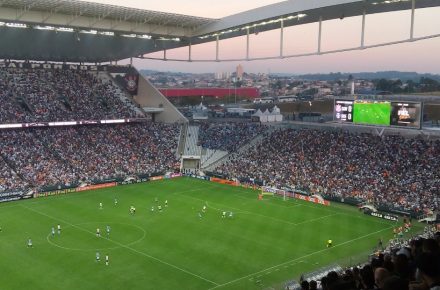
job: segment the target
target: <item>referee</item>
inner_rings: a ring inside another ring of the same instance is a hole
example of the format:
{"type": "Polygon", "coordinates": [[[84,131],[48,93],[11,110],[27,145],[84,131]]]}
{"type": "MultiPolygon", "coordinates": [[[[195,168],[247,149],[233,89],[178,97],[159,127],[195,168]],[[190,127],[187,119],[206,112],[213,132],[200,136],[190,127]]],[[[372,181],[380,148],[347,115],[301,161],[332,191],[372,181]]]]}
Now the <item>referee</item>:
{"type": "Polygon", "coordinates": [[[332,241],[330,238],[327,242],[327,248],[332,247],[332,241]]]}

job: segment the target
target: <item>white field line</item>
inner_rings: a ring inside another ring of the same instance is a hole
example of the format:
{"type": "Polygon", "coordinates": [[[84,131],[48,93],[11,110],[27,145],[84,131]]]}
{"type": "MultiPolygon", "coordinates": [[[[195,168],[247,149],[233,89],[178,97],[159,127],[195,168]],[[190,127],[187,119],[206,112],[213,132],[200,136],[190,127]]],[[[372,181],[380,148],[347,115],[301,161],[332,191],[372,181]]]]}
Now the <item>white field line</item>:
{"type": "MultiPolygon", "coordinates": [[[[145,253],[137,250],[126,245],[120,243],[116,241],[110,239],[106,237],[100,237],[107,240],[121,247],[121,248],[125,248],[139,254],[149,258],[156,261],[173,268],[190,275],[215,285],[219,285],[219,284],[215,282],[196,274],[165,261],[145,253]]],[[[76,228],[82,231],[95,235],[96,234],[83,228],[68,222],[59,218],[56,218],[39,211],[32,208],[21,205],[24,208],[32,211],[39,214],[47,217],[51,219],[56,220],[76,228]]]]}
{"type": "MultiPolygon", "coordinates": [[[[287,207],[287,208],[299,206],[309,207],[311,208],[329,212],[341,215],[346,215],[352,217],[350,218],[355,218],[363,220],[367,220],[376,223],[385,225],[389,226],[389,223],[384,222],[377,220],[373,220],[366,217],[353,215],[352,213],[348,213],[343,209],[334,209],[327,207],[316,207],[316,206],[303,203],[299,203],[294,199],[289,198],[291,199],[287,199],[287,201],[291,202],[295,205],[291,206],[284,206],[276,204],[266,203],[269,205],[274,206],[287,207]]],[[[241,192],[245,193],[244,192],[245,189],[231,186],[231,187],[230,191],[241,192]]],[[[212,183],[212,187],[218,188],[222,188],[219,185],[212,183]]]]}
{"type": "Polygon", "coordinates": [[[207,290],[216,289],[234,283],[258,274],[266,272],[275,268],[277,268],[285,265],[311,256],[317,254],[324,252],[333,248],[342,246],[353,242],[376,234],[392,228],[392,226],[380,230],[363,236],[362,236],[342,243],[334,246],[331,248],[325,248],[321,250],[302,256],[301,257],[290,260],[277,265],[272,266],[268,268],[250,274],[230,281],[223,284],[218,285],[207,290]]]}
{"type": "MultiPolygon", "coordinates": [[[[256,199],[253,199],[241,196],[237,193],[245,193],[245,190],[250,190],[245,188],[235,187],[231,186],[231,189],[228,191],[235,192],[234,194],[238,197],[248,200],[250,202],[256,201],[260,202],[256,199]]],[[[296,205],[291,206],[281,205],[279,204],[267,203],[268,205],[273,206],[281,207],[285,208],[289,208],[297,206],[299,206],[302,204],[298,204],[294,199],[287,199],[291,201],[293,201],[291,202],[296,205]]],[[[219,188],[223,188],[214,183],[212,183],[212,187],[219,188]]]]}
{"type": "MultiPolygon", "coordinates": [[[[223,207],[225,209],[232,209],[240,213],[252,215],[259,216],[269,219],[275,220],[279,222],[285,223],[293,226],[297,224],[287,221],[283,220],[269,216],[251,212],[237,208],[219,203],[215,202],[216,203],[210,202],[212,204],[223,207]]],[[[205,202],[207,201],[205,200],[191,196],[180,194],[180,195],[184,197],[193,199],[205,202]]],[[[220,209],[215,209],[218,210],[220,209]]]]}
{"type": "MultiPolygon", "coordinates": [[[[327,215],[312,219],[307,220],[297,223],[293,223],[293,224],[289,222],[292,226],[296,226],[312,222],[316,221],[330,217],[335,216],[340,214],[336,213],[333,213],[335,214],[331,214],[327,215]]],[[[224,211],[222,210],[209,205],[207,201],[206,203],[208,207],[220,212],[224,211]]],[[[244,214],[248,213],[251,214],[249,212],[243,211],[241,210],[235,213],[244,213],[244,214]]],[[[254,214],[256,213],[251,213],[254,214]]],[[[275,217],[274,219],[276,219],[275,217]]],[[[285,222],[287,222],[286,220],[285,222]]]]}
{"type": "Polygon", "coordinates": [[[333,213],[335,214],[324,215],[326,216],[320,216],[322,217],[307,220],[297,223],[294,224],[295,226],[305,224],[311,222],[317,221],[323,219],[334,216],[339,215],[338,213],[333,213]]]}

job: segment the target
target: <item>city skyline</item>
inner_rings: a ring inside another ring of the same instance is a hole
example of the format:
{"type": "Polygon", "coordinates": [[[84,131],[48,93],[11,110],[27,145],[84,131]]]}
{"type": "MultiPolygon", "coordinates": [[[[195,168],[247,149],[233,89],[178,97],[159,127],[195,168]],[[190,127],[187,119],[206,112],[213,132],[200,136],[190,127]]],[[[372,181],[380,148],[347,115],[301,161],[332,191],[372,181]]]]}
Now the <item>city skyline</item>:
{"type": "MultiPolygon", "coordinates": [[[[244,68],[245,72],[262,73],[270,72],[300,74],[311,73],[384,71],[392,70],[405,71],[413,71],[421,73],[440,73],[440,58],[437,53],[440,49],[440,38],[426,40],[370,49],[324,55],[285,59],[243,62],[182,62],[147,60],[134,59],[134,65],[140,69],[153,69],[161,71],[176,71],[197,73],[227,71],[234,71],[236,66],[240,63],[244,68]]],[[[122,4],[125,6],[143,9],[215,18],[219,18],[251,9],[283,1],[265,0],[257,0],[250,3],[228,0],[206,4],[206,1],[196,0],[187,0],[183,6],[180,1],[174,0],[153,1],[127,0],[122,4]]],[[[368,15],[366,19],[366,45],[409,38],[410,11],[372,15],[368,15]]],[[[323,22],[322,49],[329,50],[360,45],[361,17],[354,17],[323,22]]],[[[284,54],[304,53],[316,51],[318,24],[315,23],[286,28],[284,32],[284,54]]],[[[260,57],[273,56],[279,54],[279,30],[250,35],[251,46],[250,57],[260,57]]],[[[440,8],[416,9],[414,37],[440,33],[440,8]]],[[[245,57],[246,45],[245,37],[236,38],[220,41],[219,59],[245,57]]],[[[215,59],[215,42],[192,46],[193,59],[215,59]]],[[[167,51],[167,58],[185,59],[188,55],[188,48],[180,48],[167,51]]],[[[120,2],[112,0],[101,0],[92,2],[120,5],[120,2]]],[[[149,55],[155,57],[162,57],[162,52],[149,55]]]]}

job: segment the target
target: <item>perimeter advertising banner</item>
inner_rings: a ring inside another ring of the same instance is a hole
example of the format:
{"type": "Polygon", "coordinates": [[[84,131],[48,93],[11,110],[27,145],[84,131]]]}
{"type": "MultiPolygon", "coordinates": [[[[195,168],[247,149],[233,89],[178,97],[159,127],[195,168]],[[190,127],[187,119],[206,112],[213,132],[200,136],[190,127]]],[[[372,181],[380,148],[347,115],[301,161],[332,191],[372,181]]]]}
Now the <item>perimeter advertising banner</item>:
{"type": "Polygon", "coordinates": [[[305,195],[290,191],[280,189],[271,187],[263,186],[262,189],[263,193],[266,192],[275,194],[281,196],[285,196],[289,198],[293,198],[303,200],[305,201],[323,205],[328,206],[330,205],[330,202],[321,198],[310,196],[305,195]]]}
{"type": "Polygon", "coordinates": [[[13,201],[17,200],[26,199],[32,197],[32,193],[30,192],[26,192],[22,190],[16,190],[14,191],[10,191],[0,192],[0,203],[2,202],[13,201]]]}
{"type": "Polygon", "coordinates": [[[379,212],[365,212],[365,214],[368,214],[375,217],[397,222],[398,220],[398,216],[390,214],[383,213],[379,212]]]}

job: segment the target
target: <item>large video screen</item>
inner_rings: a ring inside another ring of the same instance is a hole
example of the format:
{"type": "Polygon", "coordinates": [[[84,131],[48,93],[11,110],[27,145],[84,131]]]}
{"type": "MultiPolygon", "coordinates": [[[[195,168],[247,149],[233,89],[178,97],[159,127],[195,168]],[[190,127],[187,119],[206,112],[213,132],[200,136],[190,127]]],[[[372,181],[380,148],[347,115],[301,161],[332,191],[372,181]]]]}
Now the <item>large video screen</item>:
{"type": "Polygon", "coordinates": [[[362,100],[335,100],[334,113],[334,120],[341,122],[348,122],[356,124],[370,125],[403,127],[416,128],[420,128],[421,116],[421,112],[422,108],[421,103],[401,102],[362,100]]]}
{"type": "Polygon", "coordinates": [[[354,123],[359,124],[381,125],[388,126],[390,125],[391,102],[385,101],[380,101],[375,102],[367,101],[355,101],[354,104],[353,115],[353,119],[354,123]]]}
{"type": "Polygon", "coordinates": [[[418,103],[393,102],[392,101],[391,121],[391,125],[396,126],[420,128],[421,109],[421,105],[422,104],[418,103]]]}

